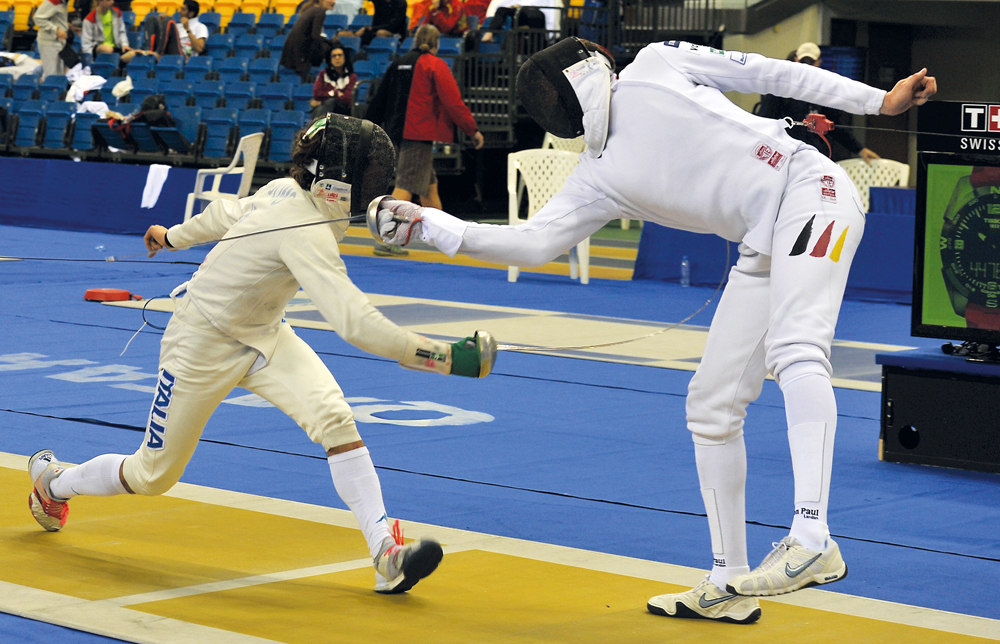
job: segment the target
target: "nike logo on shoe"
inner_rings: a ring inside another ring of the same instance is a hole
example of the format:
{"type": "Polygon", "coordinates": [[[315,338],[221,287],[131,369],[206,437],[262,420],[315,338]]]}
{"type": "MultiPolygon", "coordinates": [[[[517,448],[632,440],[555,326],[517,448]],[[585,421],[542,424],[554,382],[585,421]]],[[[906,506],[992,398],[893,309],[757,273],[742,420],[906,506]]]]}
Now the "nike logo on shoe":
{"type": "Polygon", "coordinates": [[[823,553],[821,552],[803,564],[792,569],[786,562],[785,572],[787,576],[792,578],[796,577],[804,571],[821,557],[823,553]]]}
{"type": "Polygon", "coordinates": [[[738,596],[734,594],[728,595],[711,600],[707,599],[707,594],[703,593],[699,600],[699,606],[703,609],[707,609],[729,600],[736,598],[738,596]]]}

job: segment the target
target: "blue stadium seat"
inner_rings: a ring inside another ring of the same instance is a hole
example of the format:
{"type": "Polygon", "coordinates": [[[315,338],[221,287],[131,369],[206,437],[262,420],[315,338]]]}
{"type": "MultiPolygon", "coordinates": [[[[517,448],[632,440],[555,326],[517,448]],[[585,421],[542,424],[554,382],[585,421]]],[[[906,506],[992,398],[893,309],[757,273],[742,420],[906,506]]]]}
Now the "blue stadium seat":
{"type": "Polygon", "coordinates": [[[147,77],[157,62],[155,57],[150,55],[137,55],[130,60],[125,69],[127,75],[131,77],[135,81],[137,77],[147,77]]]}
{"type": "Polygon", "coordinates": [[[241,112],[238,117],[239,135],[241,138],[248,135],[260,132],[266,132],[270,125],[271,111],[266,109],[249,109],[241,112]]]}
{"type": "Polygon", "coordinates": [[[94,61],[90,66],[92,75],[102,76],[107,79],[116,73],[119,67],[120,59],[120,55],[115,53],[101,53],[96,56],[94,61]]]}
{"type": "Polygon", "coordinates": [[[206,53],[210,56],[218,63],[227,58],[233,48],[235,37],[229,34],[216,33],[210,35],[206,42],[206,53]]]}
{"type": "Polygon", "coordinates": [[[13,98],[16,103],[31,100],[38,89],[39,81],[38,76],[32,75],[21,75],[13,84],[13,98]]]}
{"type": "Polygon", "coordinates": [[[271,82],[278,70],[279,59],[274,57],[269,58],[259,58],[251,62],[248,68],[248,71],[251,81],[258,84],[263,84],[271,82]]]}
{"type": "Polygon", "coordinates": [[[11,124],[12,109],[13,99],[8,97],[0,97],[0,114],[3,118],[0,121],[0,149],[6,148],[8,129],[11,124]]]}
{"type": "Polygon", "coordinates": [[[283,14],[277,13],[263,13],[258,21],[256,25],[256,33],[263,36],[266,42],[274,38],[278,33],[284,29],[285,18],[283,14]]]}
{"type": "Polygon", "coordinates": [[[381,75],[381,71],[375,61],[367,60],[360,60],[353,63],[354,72],[357,76],[359,81],[364,80],[373,80],[377,78],[381,75]]]}
{"type": "Polygon", "coordinates": [[[0,74],[0,97],[6,97],[7,93],[11,91],[13,86],[13,79],[12,75],[8,74],[0,74]]]}
{"type": "Polygon", "coordinates": [[[313,96],[313,85],[306,83],[297,85],[293,90],[292,97],[295,104],[295,110],[300,111],[307,114],[311,109],[310,101],[313,96]]]}
{"type": "Polygon", "coordinates": [[[159,92],[160,81],[155,78],[149,78],[139,77],[133,79],[133,88],[130,93],[130,98],[129,103],[138,107],[146,97],[150,96],[159,92]]]}
{"type": "Polygon", "coordinates": [[[227,149],[232,129],[236,124],[238,110],[233,107],[209,109],[202,112],[202,121],[207,127],[205,145],[201,155],[212,158],[221,158],[229,156],[227,149]]]}
{"type": "Polygon", "coordinates": [[[462,38],[458,37],[447,37],[443,36],[439,38],[439,47],[438,56],[456,56],[462,53],[462,38]]]}
{"type": "Polygon", "coordinates": [[[128,32],[135,32],[136,12],[132,11],[122,11],[122,19],[125,25],[128,32]]]}
{"type": "Polygon", "coordinates": [[[200,81],[195,84],[193,91],[196,106],[206,109],[210,109],[216,107],[218,100],[224,96],[225,83],[221,81],[200,81]]]}
{"type": "Polygon", "coordinates": [[[274,37],[269,40],[266,45],[267,49],[271,52],[271,58],[280,59],[286,38],[285,33],[274,37]]]}
{"type": "Polygon", "coordinates": [[[169,111],[175,122],[174,127],[167,127],[151,126],[150,130],[153,136],[162,146],[181,154],[191,154],[195,153],[194,147],[197,142],[199,125],[201,122],[202,108],[195,106],[173,108],[169,111]]]}
{"type": "Polygon", "coordinates": [[[207,12],[203,13],[199,13],[198,18],[199,21],[208,28],[210,36],[219,32],[221,27],[221,22],[222,18],[220,13],[216,12],[207,12]]]}
{"type": "Polygon", "coordinates": [[[19,116],[18,128],[12,143],[18,147],[35,147],[40,124],[44,115],[44,103],[39,100],[30,100],[18,102],[15,98],[12,108],[13,112],[19,116]]]}
{"type": "Polygon", "coordinates": [[[255,97],[255,84],[250,82],[234,81],[225,83],[225,92],[226,108],[246,109],[249,101],[255,97]]]}
{"type": "MultiPolygon", "coordinates": [[[[264,41],[263,36],[252,34],[244,34],[236,37],[235,45],[236,57],[245,57],[252,60],[257,57],[258,53],[264,48],[264,41]]],[[[244,14],[252,17],[254,14],[244,14]]]]}
{"type": "Polygon", "coordinates": [[[256,97],[261,99],[264,109],[271,110],[282,110],[286,108],[286,104],[291,100],[292,96],[293,87],[292,83],[286,82],[279,82],[277,83],[270,83],[257,87],[256,97]]]}
{"type": "Polygon", "coordinates": [[[272,113],[270,125],[272,134],[269,157],[271,161],[286,162],[291,160],[291,148],[294,136],[305,124],[306,116],[303,112],[286,110],[272,113]]]}
{"type": "Polygon", "coordinates": [[[159,143],[153,136],[148,123],[137,123],[133,122],[129,127],[128,134],[131,139],[136,145],[139,152],[152,153],[162,153],[159,143]]]}
{"type": "Polygon", "coordinates": [[[287,20],[285,26],[285,33],[287,34],[291,29],[296,22],[299,16],[299,13],[293,13],[287,20]]]}
{"type": "Polygon", "coordinates": [[[345,37],[340,37],[339,40],[340,44],[351,52],[352,61],[356,54],[361,48],[361,38],[357,36],[347,36],[345,37]]]}
{"type": "Polygon", "coordinates": [[[210,56],[193,56],[186,61],[184,68],[184,78],[195,82],[203,80],[206,74],[212,71],[214,59],[210,56]]]}
{"type": "Polygon", "coordinates": [[[80,151],[89,151],[95,148],[91,127],[96,122],[98,118],[97,114],[91,113],[79,113],[75,116],[73,137],[70,146],[73,150],[80,151]]]}
{"type": "Polygon", "coordinates": [[[39,85],[39,99],[48,102],[59,101],[61,96],[68,88],[66,77],[59,74],[53,74],[46,77],[39,85]]]}
{"type": "Polygon", "coordinates": [[[193,85],[192,81],[184,79],[172,79],[160,82],[159,93],[163,94],[166,99],[168,108],[180,107],[186,105],[188,99],[192,94],[192,89],[193,85]]]}
{"type": "Polygon", "coordinates": [[[415,40],[413,37],[406,37],[402,42],[400,46],[397,51],[401,53],[406,53],[413,49],[413,45],[415,40]]]}
{"type": "Polygon", "coordinates": [[[368,60],[377,63],[379,69],[378,73],[379,77],[388,67],[395,55],[398,46],[398,42],[395,38],[389,37],[376,37],[364,48],[368,55],[368,60]]]}
{"type": "Polygon", "coordinates": [[[219,74],[219,79],[227,83],[243,81],[244,75],[248,72],[249,59],[242,57],[232,57],[224,60],[217,70],[219,74]]]}
{"type": "Polygon", "coordinates": [[[185,60],[183,55],[163,55],[154,68],[156,77],[162,80],[168,80],[176,78],[183,70],[185,60]]]}
{"type": "Polygon", "coordinates": [[[324,22],[323,31],[331,38],[335,37],[338,32],[347,28],[348,24],[348,17],[343,14],[328,13],[325,18],[324,22]]]}
{"type": "Polygon", "coordinates": [[[254,27],[256,22],[256,17],[254,13],[244,13],[238,12],[233,14],[231,19],[226,28],[228,34],[233,35],[237,40],[242,36],[250,33],[254,27]]]}
{"type": "Polygon", "coordinates": [[[48,102],[45,107],[46,129],[42,147],[52,149],[66,148],[65,140],[68,128],[76,112],[76,104],[64,101],[48,102]]]}
{"type": "Polygon", "coordinates": [[[370,14],[356,14],[352,19],[350,23],[350,28],[352,31],[356,31],[363,27],[370,27],[372,24],[373,16],[370,14]]]}

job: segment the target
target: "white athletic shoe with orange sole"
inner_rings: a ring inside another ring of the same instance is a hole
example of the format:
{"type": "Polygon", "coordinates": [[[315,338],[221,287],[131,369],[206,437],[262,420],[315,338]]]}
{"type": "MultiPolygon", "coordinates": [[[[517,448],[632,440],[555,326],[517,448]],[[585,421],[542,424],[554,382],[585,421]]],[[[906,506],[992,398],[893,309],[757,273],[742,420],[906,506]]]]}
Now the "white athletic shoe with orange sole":
{"type": "Polygon", "coordinates": [[[56,458],[50,449],[37,452],[29,458],[29,475],[33,484],[33,489],[28,500],[29,507],[35,519],[45,530],[54,532],[59,530],[65,525],[68,514],[68,504],[67,500],[51,496],[50,487],[51,481],[62,473],[65,469],[56,458]]]}

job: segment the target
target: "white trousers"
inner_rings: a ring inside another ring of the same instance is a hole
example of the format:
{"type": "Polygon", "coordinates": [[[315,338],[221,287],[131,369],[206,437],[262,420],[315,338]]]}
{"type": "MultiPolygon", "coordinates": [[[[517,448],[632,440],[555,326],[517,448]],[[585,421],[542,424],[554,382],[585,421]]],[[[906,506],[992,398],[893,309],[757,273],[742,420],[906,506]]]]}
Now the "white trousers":
{"type": "Polygon", "coordinates": [[[180,478],[196,447],[205,426],[215,409],[236,386],[244,387],[266,399],[288,415],[305,430],[311,440],[322,445],[325,450],[360,440],[352,413],[336,380],[314,351],[286,324],[282,324],[276,349],[265,366],[247,375],[259,355],[257,351],[218,332],[185,297],[177,300],[177,308],[166,329],[161,344],[159,379],[143,442],[136,452],[124,460],[123,474],[130,488],[137,494],[156,495],[169,490],[180,478]]]}

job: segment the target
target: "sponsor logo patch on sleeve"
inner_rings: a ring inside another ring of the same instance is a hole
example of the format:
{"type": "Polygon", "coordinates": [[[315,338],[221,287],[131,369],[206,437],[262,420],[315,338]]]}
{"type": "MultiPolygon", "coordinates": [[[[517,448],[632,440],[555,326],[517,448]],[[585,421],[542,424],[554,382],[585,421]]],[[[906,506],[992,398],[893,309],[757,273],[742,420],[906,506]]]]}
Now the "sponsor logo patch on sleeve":
{"type": "Polygon", "coordinates": [[[786,155],[776,150],[762,142],[758,142],[754,149],[753,154],[757,159],[765,162],[774,169],[779,170],[787,159],[786,155]]]}
{"type": "Polygon", "coordinates": [[[742,52],[732,51],[729,54],[729,59],[733,61],[742,65],[745,65],[747,58],[747,54],[742,52]]]}

